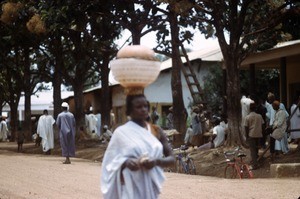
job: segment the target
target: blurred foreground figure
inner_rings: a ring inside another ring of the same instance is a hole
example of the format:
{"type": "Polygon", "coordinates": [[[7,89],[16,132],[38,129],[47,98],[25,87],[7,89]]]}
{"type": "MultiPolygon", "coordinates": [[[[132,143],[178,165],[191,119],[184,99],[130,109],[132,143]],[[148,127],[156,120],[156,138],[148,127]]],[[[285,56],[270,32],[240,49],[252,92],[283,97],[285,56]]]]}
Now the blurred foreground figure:
{"type": "Polygon", "coordinates": [[[146,97],[142,94],[136,95],[129,95],[126,100],[127,112],[131,119],[131,120],[116,129],[114,132],[104,156],[102,167],[101,185],[101,189],[104,199],[120,199],[122,198],[139,199],[143,198],[152,199],[158,198],[164,179],[164,175],[162,167],[165,167],[173,165],[175,160],[172,154],[172,151],[168,144],[166,136],[158,126],[149,124],[146,120],[147,120],[149,112],[146,97]]]}
{"type": "Polygon", "coordinates": [[[75,155],[75,132],[76,134],[75,127],[75,119],[73,115],[73,114],[68,111],[69,107],[69,105],[65,102],[62,103],[62,108],[63,112],[58,115],[57,120],[57,125],[59,129],[60,143],[62,150],[62,156],[67,158],[66,159],[63,163],[64,164],[71,164],[70,158],[68,157],[74,157],[75,155]]]}

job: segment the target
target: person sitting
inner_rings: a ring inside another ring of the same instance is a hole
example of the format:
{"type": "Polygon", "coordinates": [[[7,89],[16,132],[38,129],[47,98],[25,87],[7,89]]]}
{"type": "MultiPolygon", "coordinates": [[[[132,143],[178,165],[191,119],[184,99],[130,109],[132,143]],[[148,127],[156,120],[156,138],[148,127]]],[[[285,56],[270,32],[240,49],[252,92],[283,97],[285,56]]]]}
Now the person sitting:
{"type": "Polygon", "coordinates": [[[109,130],[107,125],[104,125],[103,128],[103,133],[100,139],[100,141],[101,139],[103,143],[109,142],[112,136],[112,132],[109,130]]]}
{"type": "Polygon", "coordinates": [[[215,119],[213,123],[214,123],[213,133],[211,137],[209,142],[198,147],[198,150],[205,150],[215,148],[222,146],[225,140],[225,129],[220,125],[220,121],[219,119],[215,119]]]}

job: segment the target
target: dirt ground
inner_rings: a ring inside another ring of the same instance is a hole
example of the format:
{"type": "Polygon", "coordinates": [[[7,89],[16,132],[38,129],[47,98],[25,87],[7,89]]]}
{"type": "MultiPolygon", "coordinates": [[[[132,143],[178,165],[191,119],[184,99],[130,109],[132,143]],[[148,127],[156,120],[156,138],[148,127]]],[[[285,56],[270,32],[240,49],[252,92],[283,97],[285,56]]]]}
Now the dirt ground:
{"type": "MultiPolygon", "coordinates": [[[[198,151],[190,149],[187,151],[190,151],[195,163],[196,167],[196,171],[197,175],[210,176],[224,178],[224,169],[226,165],[224,154],[223,155],[224,151],[230,150],[230,148],[221,148],[213,149],[205,151],[198,151]]],[[[76,145],[76,157],[90,160],[98,162],[102,161],[103,157],[107,144],[104,144],[99,141],[91,140],[87,140],[81,141],[76,145]]],[[[300,163],[300,151],[296,151],[296,145],[290,143],[290,152],[286,155],[280,154],[278,155],[273,163],[300,163]]],[[[270,178],[270,156],[268,151],[264,156],[260,162],[260,168],[253,171],[255,178],[270,178]]],[[[28,154],[43,154],[41,147],[34,146],[34,143],[25,143],[23,149],[24,147],[23,153],[28,154]]],[[[0,149],[4,149],[10,151],[17,152],[16,143],[2,143],[0,149]]],[[[57,143],[55,148],[52,152],[52,155],[60,155],[61,151],[57,143]]],[[[243,150],[247,155],[245,162],[250,163],[250,157],[249,150],[243,148],[243,150]]],[[[263,151],[262,149],[259,151],[260,155],[263,151]]]]}
{"type": "MultiPolygon", "coordinates": [[[[0,198],[3,199],[50,199],[54,198],[67,199],[86,199],[101,198],[100,186],[101,164],[102,155],[106,145],[90,142],[81,143],[77,148],[77,158],[72,158],[72,165],[66,165],[62,164],[63,158],[54,154],[59,154],[60,150],[56,149],[52,155],[43,155],[40,148],[35,147],[33,143],[24,144],[24,153],[16,153],[16,143],[0,143],[0,198]]],[[[164,199],[207,198],[233,198],[237,199],[241,198],[252,199],[268,198],[283,199],[298,198],[300,195],[299,187],[300,183],[300,178],[278,179],[268,179],[238,180],[230,180],[221,178],[195,175],[190,175],[171,173],[166,173],[166,181],[163,186],[162,193],[160,198],[164,199]]],[[[205,159],[210,159],[210,153],[205,154],[200,153],[196,153],[194,157],[201,156],[205,159]]],[[[201,171],[200,165],[204,163],[197,161],[197,170],[201,171]]],[[[209,174],[204,167],[201,169],[205,173],[209,174]]],[[[221,155],[213,155],[215,156],[221,159],[221,155]]],[[[223,164],[221,162],[217,165],[223,164]]]]}

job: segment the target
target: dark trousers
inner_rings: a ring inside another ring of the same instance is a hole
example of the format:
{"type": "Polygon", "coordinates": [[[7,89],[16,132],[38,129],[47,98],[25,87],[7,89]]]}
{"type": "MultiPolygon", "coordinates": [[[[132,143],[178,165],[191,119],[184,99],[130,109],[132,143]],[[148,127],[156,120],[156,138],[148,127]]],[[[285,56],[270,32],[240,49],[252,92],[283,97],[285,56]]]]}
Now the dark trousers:
{"type": "Polygon", "coordinates": [[[270,153],[273,154],[275,153],[275,142],[276,140],[272,137],[270,135],[270,153]]]}
{"type": "Polygon", "coordinates": [[[248,139],[248,143],[250,148],[250,152],[253,166],[257,166],[258,153],[258,149],[260,142],[260,138],[256,138],[250,137],[248,139]]]}
{"type": "Polygon", "coordinates": [[[265,147],[266,146],[267,136],[270,134],[268,130],[263,130],[262,134],[263,136],[264,137],[260,138],[260,143],[261,147],[265,147]]]}

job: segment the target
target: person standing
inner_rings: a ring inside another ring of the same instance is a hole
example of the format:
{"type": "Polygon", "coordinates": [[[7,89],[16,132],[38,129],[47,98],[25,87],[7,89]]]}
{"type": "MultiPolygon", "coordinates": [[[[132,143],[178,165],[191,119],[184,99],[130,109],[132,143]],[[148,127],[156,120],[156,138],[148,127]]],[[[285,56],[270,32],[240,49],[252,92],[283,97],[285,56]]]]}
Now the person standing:
{"type": "Polygon", "coordinates": [[[159,115],[157,111],[157,108],[156,107],[152,107],[151,120],[153,124],[157,125],[159,120],[159,115]]]}
{"type": "Polygon", "coordinates": [[[39,117],[37,128],[37,133],[42,139],[42,146],[43,152],[44,152],[49,155],[51,154],[51,149],[55,148],[54,147],[54,139],[53,126],[55,122],[54,118],[50,115],[49,115],[47,110],[43,110],[43,115],[39,117]]]}
{"type": "MultiPolygon", "coordinates": [[[[264,104],[264,101],[261,99],[257,99],[259,100],[255,100],[255,103],[258,103],[256,109],[256,113],[261,115],[264,121],[265,126],[267,123],[266,119],[267,109],[264,104]]],[[[265,149],[266,147],[267,136],[268,136],[267,132],[264,127],[262,130],[262,136],[263,136],[260,141],[260,143],[261,147],[265,149]]]]}
{"type": "Polygon", "coordinates": [[[10,141],[8,140],[7,140],[9,132],[8,129],[5,116],[3,116],[1,117],[0,128],[0,141],[10,141]]]}
{"type": "Polygon", "coordinates": [[[61,104],[63,112],[60,113],[57,118],[57,124],[59,131],[60,140],[60,144],[62,149],[62,156],[67,158],[66,159],[63,163],[64,164],[71,164],[70,157],[75,157],[75,133],[76,135],[75,126],[75,120],[74,115],[70,112],[68,111],[69,107],[68,103],[64,102],[61,104]]]}
{"type": "Polygon", "coordinates": [[[272,161],[274,159],[275,147],[275,142],[276,140],[281,141],[284,137],[287,125],[286,122],[286,114],[284,110],[280,108],[280,102],[278,101],[274,101],[272,104],[273,108],[275,111],[275,115],[272,127],[273,131],[271,135],[270,136],[270,149],[271,157],[272,161]]]}
{"type": "Polygon", "coordinates": [[[169,110],[169,112],[166,118],[167,120],[166,119],[167,124],[167,128],[170,130],[174,128],[173,119],[173,107],[170,107],[169,110]]]}
{"type": "Polygon", "coordinates": [[[192,125],[191,125],[187,128],[184,140],[184,144],[186,145],[190,145],[191,141],[192,143],[193,132],[192,125]]]}
{"type": "Polygon", "coordinates": [[[258,161],[257,163],[258,155],[258,149],[260,144],[260,140],[263,136],[263,131],[264,127],[263,126],[265,122],[264,121],[261,115],[255,112],[256,111],[256,107],[255,103],[251,103],[250,106],[250,113],[245,117],[244,124],[246,138],[248,142],[250,149],[251,156],[252,162],[252,169],[254,170],[258,168],[258,161]]]}
{"type": "Polygon", "coordinates": [[[299,140],[300,136],[300,116],[299,103],[300,99],[298,96],[298,98],[294,100],[294,102],[291,107],[290,112],[291,110],[291,114],[294,113],[291,118],[290,121],[290,128],[291,132],[290,135],[290,139],[294,139],[297,144],[298,142],[298,147],[296,148],[300,149],[300,144],[299,140]],[[294,129],[298,129],[299,130],[294,130],[294,129]]]}
{"type": "MultiPolygon", "coordinates": [[[[266,117],[267,117],[269,121],[268,132],[271,133],[273,124],[274,122],[276,110],[274,110],[273,102],[275,101],[275,95],[272,93],[268,93],[268,101],[266,102],[266,106],[267,110],[266,117]]],[[[275,140],[275,150],[280,151],[281,151],[285,154],[288,153],[289,149],[287,137],[287,133],[284,133],[284,134],[281,140],[275,140]]],[[[279,105],[279,109],[283,110],[286,116],[286,120],[287,119],[289,115],[285,108],[284,104],[280,103],[279,105]]]]}
{"type": "Polygon", "coordinates": [[[85,118],[86,122],[86,126],[87,132],[88,132],[90,137],[94,137],[91,135],[98,135],[97,128],[97,121],[98,123],[97,117],[93,114],[93,110],[91,106],[88,114],[86,114],[85,118]]]}
{"type": "Polygon", "coordinates": [[[199,113],[200,110],[199,107],[194,107],[193,110],[193,112],[191,116],[192,119],[191,124],[192,122],[193,136],[191,144],[194,146],[198,146],[197,147],[204,143],[203,142],[202,128],[199,113]]]}
{"type": "Polygon", "coordinates": [[[126,99],[127,115],[130,115],[131,120],[116,129],[105,152],[102,164],[101,189],[104,199],[119,199],[123,198],[138,199],[144,198],[151,199],[159,198],[158,197],[161,191],[163,181],[165,179],[162,167],[168,167],[174,164],[175,160],[165,135],[160,127],[151,124],[147,122],[148,114],[149,111],[146,97],[142,94],[138,94],[134,95],[128,95],[126,99]]]}

